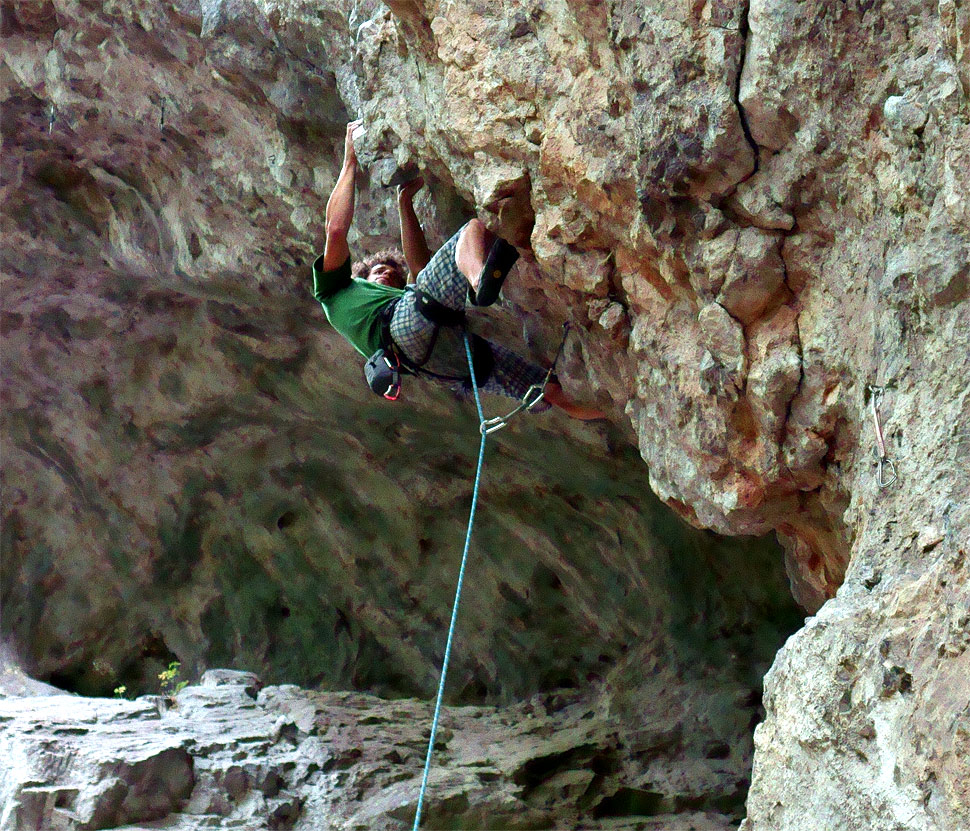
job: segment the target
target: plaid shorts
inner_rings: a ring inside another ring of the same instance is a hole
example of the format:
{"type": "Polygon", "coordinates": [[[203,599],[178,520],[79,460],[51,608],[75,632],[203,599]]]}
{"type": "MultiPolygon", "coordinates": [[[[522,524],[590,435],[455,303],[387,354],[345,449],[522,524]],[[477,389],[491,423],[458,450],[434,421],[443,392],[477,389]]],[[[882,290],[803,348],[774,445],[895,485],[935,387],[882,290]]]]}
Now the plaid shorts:
{"type": "MultiPolygon", "coordinates": [[[[420,363],[431,348],[431,354],[422,368],[437,374],[455,377],[468,377],[468,366],[462,329],[442,325],[433,344],[435,326],[416,310],[414,292],[407,292],[398,302],[392,317],[390,329],[393,340],[409,360],[420,363]]],[[[441,247],[417,276],[415,286],[449,308],[464,310],[469,287],[468,281],[458,268],[455,257],[460,230],[441,247]]],[[[521,400],[532,385],[543,383],[547,371],[502,346],[489,342],[494,358],[494,368],[482,391],[521,400]]],[[[442,382],[456,391],[464,388],[462,381],[442,382]]],[[[544,400],[533,409],[533,413],[548,409],[549,405],[544,400]]]]}

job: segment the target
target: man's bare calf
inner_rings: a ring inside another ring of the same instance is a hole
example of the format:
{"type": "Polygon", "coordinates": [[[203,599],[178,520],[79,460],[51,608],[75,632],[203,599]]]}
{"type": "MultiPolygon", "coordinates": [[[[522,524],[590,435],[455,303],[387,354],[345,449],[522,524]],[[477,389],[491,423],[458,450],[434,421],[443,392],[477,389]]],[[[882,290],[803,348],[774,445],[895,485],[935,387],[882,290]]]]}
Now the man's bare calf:
{"type": "Polygon", "coordinates": [[[456,251],[456,262],[460,271],[467,279],[474,293],[478,290],[480,277],[489,251],[496,238],[479,219],[471,219],[460,234],[456,251]]]}

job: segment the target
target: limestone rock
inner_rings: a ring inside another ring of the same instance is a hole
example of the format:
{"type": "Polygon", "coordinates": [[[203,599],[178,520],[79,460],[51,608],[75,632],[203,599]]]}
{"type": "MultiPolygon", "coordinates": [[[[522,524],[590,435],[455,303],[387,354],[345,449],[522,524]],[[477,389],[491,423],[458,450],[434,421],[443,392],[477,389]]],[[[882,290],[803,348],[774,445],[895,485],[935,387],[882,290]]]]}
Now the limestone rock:
{"type": "MultiPolygon", "coordinates": [[[[5,831],[42,827],[67,831],[84,828],[260,829],[267,828],[401,829],[410,826],[416,807],[430,725],[430,704],[405,699],[386,701],[356,693],[311,693],[291,685],[266,687],[252,696],[253,674],[210,670],[202,685],[185,688],[174,697],[129,701],[66,696],[14,699],[0,701],[0,778],[3,809],[0,826],[5,831]]],[[[675,788],[673,793],[642,787],[644,757],[677,772],[677,748],[642,745],[647,732],[621,740],[611,719],[609,698],[602,693],[591,702],[575,696],[538,696],[510,708],[475,707],[445,708],[423,814],[428,826],[546,828],[564,822],[588,831],[618,827],[607,818],[670,811],[678,799],[703,802],[684,778],[697,774],[686,766],[660,788],[675,788]]],[[[641,827],[726,831],[733,826],[729,816],[715,810],[694,810],[641,827]]]]}

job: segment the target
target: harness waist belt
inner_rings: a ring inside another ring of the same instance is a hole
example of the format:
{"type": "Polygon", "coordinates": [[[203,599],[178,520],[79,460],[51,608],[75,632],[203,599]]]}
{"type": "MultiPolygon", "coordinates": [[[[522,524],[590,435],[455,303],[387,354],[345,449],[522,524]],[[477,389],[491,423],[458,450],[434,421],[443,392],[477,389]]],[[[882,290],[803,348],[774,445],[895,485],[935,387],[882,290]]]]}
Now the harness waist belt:
{"type": "MultiPolygon", "coordinates": [[[[397,304],[406,298],[404,296],[393,301],[381,312],[381,344],[384,349],[392,351],[400,360],[401,368],[411,374],[422,374],[430,377],[451,381],[460,381],[470,386],[471,380],[470,375],[456,376],[441,375],[422,368],[430,357],[437,339],[437,329],[443,326],[465,329],[467,325],[467,319],[464,311],[452,309],[438,301],[427,293],[419,289],[408,287],[415,295],[415,307],[418,312],[436,327],[429,349],[423,360],[419,362],[411,361],[396,345],[391,334],[391,323],[397,304]]],[[[484,386],[494,369],[494,356],[488,341],[472,333],[471,338],[475,379],[479,387],[484,386]]]]}
{"type": "Polygon", "coordinates": [[[466,327],[467,319],[464,310],[455,310],[443,304],[426,292],[420,289],[414,288],[415,302],[415,308],[424,318],[435,325],[442,326],[458,327],[462,328],[466,327]]]}

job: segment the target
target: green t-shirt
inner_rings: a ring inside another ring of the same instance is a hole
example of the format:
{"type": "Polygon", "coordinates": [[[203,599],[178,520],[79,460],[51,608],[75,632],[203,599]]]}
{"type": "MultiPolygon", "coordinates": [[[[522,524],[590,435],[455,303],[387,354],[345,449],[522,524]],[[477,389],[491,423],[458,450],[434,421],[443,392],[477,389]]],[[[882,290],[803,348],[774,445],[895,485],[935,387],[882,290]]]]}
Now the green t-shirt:
{"type": "Polygon", "coordinates": [[[404,290],[381,285],[352,277],[349,256],[339,268],[328,271],[323,270],[323,254],[313,262],[313,296],[321,303],[332,326],[361,354],[367,358],[380,348],[380,312],[391,302],[404,294],[404,290]]]}

